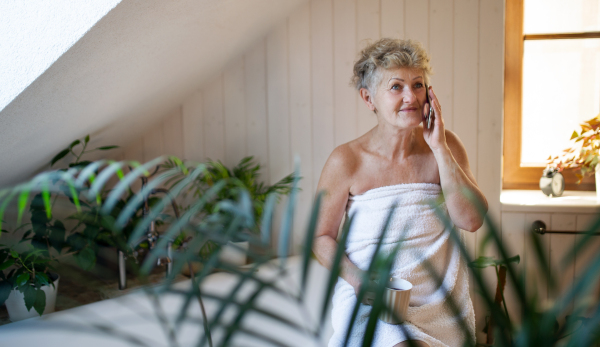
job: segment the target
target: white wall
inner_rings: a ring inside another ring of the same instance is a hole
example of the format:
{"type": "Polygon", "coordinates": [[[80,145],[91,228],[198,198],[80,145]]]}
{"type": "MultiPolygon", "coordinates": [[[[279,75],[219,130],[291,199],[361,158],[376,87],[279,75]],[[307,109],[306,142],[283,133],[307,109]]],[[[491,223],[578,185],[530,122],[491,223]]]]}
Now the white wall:
{"type": "MultiPolygon", "coordinates": [[[[223,70],[225,63],[244,52],[257,40],[262,37],[278,22],[308,0],[123,0],[91,27],[76,43],[48,48],[49,41],[36,46],[34,53],[22,51],[21,43],[1,36],[5,23],[11,31],[13,20],[0,24],[0,53],[7,44],[11,54],[24,58],[25,67],[42,73],[15,96],[9,83],[0,83],[0,101],[7,92],[11,100],[0,112],[0,187],[16,184],[30,178],[32,173],[40,169],[46,169],[51,158],[75,139],[91,134],[94,141],[122,146],[139,137],[194,90],[205,84],[214,73],[223,70]],[[49,52],[62,56],[42,61],[51,66],[38,71],[35,63],[39,57],[49,52]]],[[[12,65],[10,57],[0,56],[0,82],[5,82],[4,73],[25,75],[21,65],[12,65]]],[[[32,29],[32,36],[56,33],[52,25],[43,23],[44,17],[40,15],[41,24],[32,29]]],[[[79,27],[59,23],[74,33],[70,38],[76,40],[82,33],[79,27]]],[[[65,21],[70,15],[56,15],[52,20],[65,21]]],[[[71,8],[85,8],[90,1],[85,2],[71,8]]],[[[0,18],[4,19],[3,2],[0,6],[0,18]]],[[[46,8],[35,8],[43,13],[46,8]]],[[[60,8],[69,14],[73,12],[60,8]]]]}
{"type": "MultiPolygon", "coordinates": [[[[294,244],[301,244],[306,219],[321,170],[328,156],[336,146],[358,137],[376,124],[376,120],[349,84],[356,54],[368,42],[386,36],[420,40],[431,54],[434,73],[432,83],[441,101],[447,127],[457,133],[467,148],[472,170],[489,202],[491,216],[500,223],[501,154],[502,124],[504,4],[503,0],[431,0],[427,1],[381,0],[313,0],[278,25],[242,55],[235,58],[207,84],[188,98],[153,130],[124,151],[126,158],[147,160],[159,154],[171,152],[192,160],[218,159],[231,166],[245,155],[254,155],[265,167],[264,180],[273,183],[292,171],[294,155],[300,156],[303,177],[296,224],[294,244]]],[[[468,248],[476,255],[476,243],[484,234],[480,232],[467,235],[468,248]]],[[[485,314],[479,312],[476,304],[479,331],[485,314]]]]}
{"type": "Polygon", "coordinates": [[[2,39],[0,43],[0,84],[3,88],[0,92],[0,110],[1,110],[87,32],[97,21],[118,4],[121,0],[81,0],[77,1],[63,0],[31,0],[27,1],[5,0],[0,3],[0,13],[3,17],[0,21],[0,35],[2,39]]]}

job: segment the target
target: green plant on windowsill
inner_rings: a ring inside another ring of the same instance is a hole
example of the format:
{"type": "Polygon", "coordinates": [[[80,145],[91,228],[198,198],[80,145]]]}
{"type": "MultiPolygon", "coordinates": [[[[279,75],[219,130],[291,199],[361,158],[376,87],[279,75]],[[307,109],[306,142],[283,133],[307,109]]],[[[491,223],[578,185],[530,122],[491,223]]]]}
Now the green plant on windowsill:
{"type": "Polygon", "coordinates": [[[597,164],[600,160],[600,113],[597,116],[580,124],[580,132],[574,131],[571,136],[573,143],[571,147],[564,149],[562,154],[554,157],[550,156],[547,160],[549,167],[555,168],[560,172],[566,169],[575,169],[580,172],[576,174],[578,185],[585,176],[595,173],[597,164]]]}

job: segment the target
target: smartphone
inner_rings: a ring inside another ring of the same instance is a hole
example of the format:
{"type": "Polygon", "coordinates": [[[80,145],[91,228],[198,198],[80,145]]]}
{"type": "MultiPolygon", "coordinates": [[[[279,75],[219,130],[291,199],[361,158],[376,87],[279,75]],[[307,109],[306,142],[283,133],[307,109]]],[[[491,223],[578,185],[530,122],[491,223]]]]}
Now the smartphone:
{"type": "Polygon", "coordinates": [[[432,116],[434,111],[432,106],[429,94],[429,88],[425,83],[426,93],[426,101],[429,106],[429,111],[425,117],[425,125],[428,130],[431,126],[431,122],[432,116]]]}

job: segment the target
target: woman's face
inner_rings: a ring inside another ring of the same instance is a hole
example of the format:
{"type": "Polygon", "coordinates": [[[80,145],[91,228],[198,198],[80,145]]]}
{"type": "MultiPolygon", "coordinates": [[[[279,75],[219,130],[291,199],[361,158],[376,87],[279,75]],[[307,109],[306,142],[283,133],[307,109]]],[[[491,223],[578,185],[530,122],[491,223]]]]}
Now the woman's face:
{"type": "Polygon", "coordinates": [[[372,100],[374,106],[377,111],[378,121],[388,123],[393,126],[401,128],[410,128],[418,126],[422,121],[423,106],[426,102],[426,91],[423,71],[418,69],[402,68],[383,70],[381,79],[376,92],[372,100]]]}

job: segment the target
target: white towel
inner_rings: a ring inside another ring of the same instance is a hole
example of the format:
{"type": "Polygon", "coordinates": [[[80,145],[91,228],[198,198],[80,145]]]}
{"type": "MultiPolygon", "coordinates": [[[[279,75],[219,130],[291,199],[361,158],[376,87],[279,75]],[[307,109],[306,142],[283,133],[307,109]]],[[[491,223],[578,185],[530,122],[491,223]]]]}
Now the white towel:
{"type": "MultiPolygon", "coordinates": [[[[460,320],[468,327],[473,344],[475,335],[475,316],[469,292],[467,265],[449,231],[437,216],[432,204],[437,201],[439,211],[448,214],[445,202],[439,203],[442,193],[440,185],[427,183],[412,183],[377,188],[350,198],[348,213],[354,219],[349,232],[346,252],[350,260],[362,270],[367,270],[388,215],[395,203],[397,206],[381,248],[381,252],[391,252],[399,240],[404,240],[391,273],[413,283],[407,317],[404,326],[410,333],[410,338],[426,342],[430,347],[443,346],[462,346],[467,337],[460,325],[460,320]],[[423,264],[423,259],[427,260],[444,280],[440,287],[423,264]],[[461,313],[456,317],[448,303],[448,295],[452,296],[461,313]]],[[[356,301],[355,291],[345,280],[339,278],[332,301],[332,320],[334,332],[328,347],[342,346],[356,301]]],[[[374,340],[372,346],[381,347],[391,347],[407,339],[400,326],[388,324],[378,319],[374,340]]],[[[361,304],[348,346],[361,346],[371,306],[361,304]]]]}

